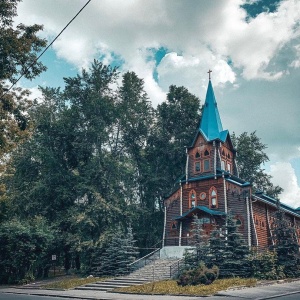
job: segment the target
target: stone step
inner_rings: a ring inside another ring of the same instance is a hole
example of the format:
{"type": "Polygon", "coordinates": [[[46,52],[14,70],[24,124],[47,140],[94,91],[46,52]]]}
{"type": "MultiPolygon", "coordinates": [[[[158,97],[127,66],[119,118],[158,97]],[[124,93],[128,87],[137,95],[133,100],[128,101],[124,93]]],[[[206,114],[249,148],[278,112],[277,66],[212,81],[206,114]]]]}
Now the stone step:
{"type": "Polygon", "coordinates": [[[168,279],[170,278],[170,266],[179,260],[175,259],[165,260],[158,259],[152,261],[151,264],[148,264],[141,268],[134,271],[130,274],[126,276],[117,277],[113,279],[109,279],[105,281],[98,282],[75,288],[82,290],[109,291],[115,288],[122,287],[126,287],[134,285],[139,285],[159,280],[168,279]]]}

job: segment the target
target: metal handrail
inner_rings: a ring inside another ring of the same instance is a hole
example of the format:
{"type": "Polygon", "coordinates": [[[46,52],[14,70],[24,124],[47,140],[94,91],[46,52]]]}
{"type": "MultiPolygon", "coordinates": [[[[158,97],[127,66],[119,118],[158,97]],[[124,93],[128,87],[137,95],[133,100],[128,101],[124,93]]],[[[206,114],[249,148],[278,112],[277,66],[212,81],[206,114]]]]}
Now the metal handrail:
{"type": "Polygon", "coordinates": [[[159,252],[159,256],[157,257],[160,257],[160,248],[156,248],[155,250],[144,256],[127,265],[127,269],[130,270],[134,269],[138,269],[142,267],[147,265],[147,258],[148,260],[152,256],[153,256],[158,252],[159,252]],[[134,266],[137,265],[137,267],[136,268],[132,267],[134,266]]]}
{"type": "Polygon", "coordinates": [[[172,278],[177,275],[179,274],[180,270],[181,267],[184,261],[184,259],[179,259],[170,266],[170,278],[172,278]]]}

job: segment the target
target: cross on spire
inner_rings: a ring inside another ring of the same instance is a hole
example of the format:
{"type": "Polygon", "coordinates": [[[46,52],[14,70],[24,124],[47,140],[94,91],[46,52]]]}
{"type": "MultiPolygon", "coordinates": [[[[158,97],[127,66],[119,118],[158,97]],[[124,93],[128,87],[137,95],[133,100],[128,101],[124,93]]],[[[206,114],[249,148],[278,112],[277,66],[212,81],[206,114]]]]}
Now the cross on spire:
{"type": "Polygon", "coordinates": [[[207,72],[209,75],[209,80],[211,80],[211,76],[212,70],[208,69],[210,70],[207,72]]]}

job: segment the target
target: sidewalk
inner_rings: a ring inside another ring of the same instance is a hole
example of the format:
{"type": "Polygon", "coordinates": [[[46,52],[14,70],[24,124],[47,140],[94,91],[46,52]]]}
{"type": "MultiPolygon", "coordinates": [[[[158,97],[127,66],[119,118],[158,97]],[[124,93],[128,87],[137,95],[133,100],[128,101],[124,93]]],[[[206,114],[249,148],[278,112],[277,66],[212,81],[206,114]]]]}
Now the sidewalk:
{"type": "Polygon", "coordinates": [[[265,285],[249,288],[239,288],[223,291],[214,296],[204,297],[183,296],[163,295],[138,295],[128,294],[110,293],[99,291],[92,291],[72,290],[74,289],[63,291],[59,290],[31,289],[9,288],[5,288],[0,290],[1,293],[26,294],[30,295],[51,296],[77,299],[96,300],[175,300],[199,300],[199,298],[210,300],[214,300],[216,299],[221,300],[225,299],[229,300],[234,299],[256,299],[254,300],[270,299],[282,295],[299,294],[299,300],[300,298],[300,280],[299,280],[288,283],[275,282],[270,285],[265,285]]]}

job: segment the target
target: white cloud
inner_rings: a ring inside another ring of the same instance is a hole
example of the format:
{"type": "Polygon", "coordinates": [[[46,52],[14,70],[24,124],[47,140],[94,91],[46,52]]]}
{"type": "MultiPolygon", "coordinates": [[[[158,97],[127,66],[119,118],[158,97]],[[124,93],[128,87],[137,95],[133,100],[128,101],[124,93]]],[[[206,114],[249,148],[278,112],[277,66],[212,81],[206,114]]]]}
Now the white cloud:
{"type": "Polygon", "coordinates": [[[280,195],[280,200],[284,203],[293,207],[296,208],[300,206],[300,187],[297,182],[297,178],[294,170],[291,164],[287,162],[278,162],[270,166],[270,173],[273,177],[272,181],[276,185],[281,186],[285,191],[280,195]]]}
{"type": "MultiPolygon", "coordinates": [[[[54,44],[53,48],[59,57],[66,60],[78,68],[85,67],[95,58],[102,58],[105,63],[112,63],[116,54],[124,63],[121,71],[135,71],[139,77],[144,79],[146,90],[154,106],[163,101],[170,84],[184,85],[193,93],[203,98],[206,91],[208,77],[206,73],[209,69],[213,70],[212,78],[223,120],[227,118],[230,131],[257,131],[263,142],[268,144],[271,153],[277,153],[282,158],[284,154],[289,159],[295,155],[295,150],[300,144],[299,138],[300,124],[298,120],[300,112],[299,99],[300,39],[300,0],[285,0],[280,2],[277,11],[270,13],[262,13],[246,22],[246,13],[241,7],[245,0],[186,1],[180,0],[155,0],[150,1],[138,0],[104,0],[91,2],[74,21],[54,44]],[[147,49],[164,47],[168,52],[156,68],[155,61],[150,59],[147,49]],[[158,75],[158,82],[152,77],[155,70],[158,75]],[[282,56],[287,60],[281,61],[282,56]],[[288,77],[292,80],[284,81],[288,77]]],[[[53,38],[79,10],[87,2],[83,0],[27,0],[19,4],[19,16],[17,21],[27,24],[37,23],[44,24],[44,36],[53,38]]]]}
{"type": "MultiPolygon", "coordinates": [[[[111,52],[118,54],[129,65],[138,70],[142,70],[145,62],[135,56],[145,59],[142,52],[138,54],[138,49],[157,48],[163,46],[170,50],[169,56],[165,57],[159,69],[160,83],[165,91],[165,85],[171,81],[164,78],[176,76],[170,76],[172,71],[177,72],[176,79],[180,82],[179,75],[182,69],[184,77],[188,76],[186,69],[191,68],[189,83],[197,81],[210,68],[215,71],[214,78],[215,84],[235,81],[235,73],[226,61],[229,56],[234,66],[239,68],[246,79],[262,78],[268,80],[278,80],[286,73],[282,70],[269,70],[269,63],[284,46],[293,39],[299,37],[299,27],[297,23],[300,18],[300,2],[296,0],[282,1],[279,6],[277,11],[273,13],[262,13],[248,23],[245,21],[246,13],[240,6],[245,1],[239,0],[206,2],[194,1],[188,3],[180,0],[172,1],[172,5],[166,0],[155,0],[148,2],[139,0],[123,1],[119,0],[109,1],[92,1],[73,22],[54,45],[55,50],[59,56],[74,64],[80,69],[87,66],[95,57],[103,57],[106,64],[112,61],[111,52]],[[170,71],[165,69],[168,64],[170,71]]],[[[19,21],[26,23],[44,23],[46,36],[57,34],[83,5],[84,1],[66,0],[62,2],[58,0],[41,0],[37,3],[33,0],[26,0],[19,5],[19,21]]],[[[295,68],[299,65],[298,60],[294,60],[290,65],[295,68]]],[[[154,84],[147,83],[150,77],[146,77],[144,82],[150,86],[154,84]]],[[[183,84],[188,80],[182,79],[183,84]]]]}

